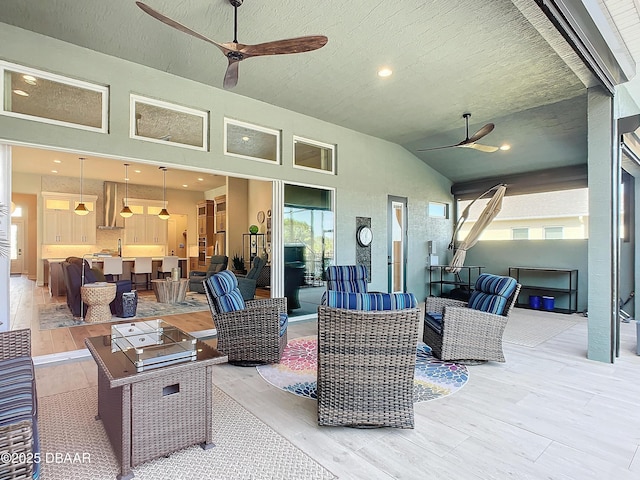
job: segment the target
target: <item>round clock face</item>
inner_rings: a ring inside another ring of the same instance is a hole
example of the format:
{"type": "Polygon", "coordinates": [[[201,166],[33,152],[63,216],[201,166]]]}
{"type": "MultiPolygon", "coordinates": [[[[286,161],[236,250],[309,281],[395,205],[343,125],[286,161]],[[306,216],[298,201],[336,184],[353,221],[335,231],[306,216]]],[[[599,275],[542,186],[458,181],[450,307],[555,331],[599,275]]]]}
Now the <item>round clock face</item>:
{"type": "Polygon", "coordinates": [[[363,226],[358,229],[357,234],[357,241],[361,246],[366,247],[370,245],[372,241],[373,236],[372,232],[370,228],[366,226],[363,226]]]}

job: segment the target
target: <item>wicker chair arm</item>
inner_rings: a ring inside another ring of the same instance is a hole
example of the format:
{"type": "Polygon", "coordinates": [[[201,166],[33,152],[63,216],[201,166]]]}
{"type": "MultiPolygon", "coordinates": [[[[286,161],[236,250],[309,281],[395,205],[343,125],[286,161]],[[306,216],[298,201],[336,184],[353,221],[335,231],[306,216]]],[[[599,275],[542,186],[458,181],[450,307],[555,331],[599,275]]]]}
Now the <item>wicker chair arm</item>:
{"type": "Polygon", "coordinates": [[[279,298],[267,298],[250,300],[245,302],[247,308],[263,308],[266,306],[273,306],[277,307],[280,312],[286,313],[287,309],[286,297],[281,297],[279,298]]]}
{"type": "Polygon", "coordinates": [[[31,356],[31,333],[29,329],[21,329],[12,331],[0,332],[0,358],[1,360],[25,356],[31,356]]]}
{"type": "Polygon", "coordinates": [[[235,331],[247,329],[253,331],[257,329],[263,332],[267,332],[272,329],[277,334],[279,330],[279,313],[286,313],[286,298],[279,298],[277,299],[261,299],[246,302],[246,309],[223,313],[216,313],[213,317],[214,323],[224,325],[235,331]]]}
{"type": "Polygon", "coordinates": [[[434,297],[430,296],[425,299],[425,312],[436,312],[441,313],[445,311],[445,307],[466,307],[467,302],[443,297],[434,297]]]}
{"type": "Polygon", "coordinates": [[[507,317],[465,307],[455,307],[449,306],[444,310],[443,323],[443,331],[448,331],[452,330],[468,332],[477,332],[483,334],[493,332],[501,337],[508,320],[507,317]]]}

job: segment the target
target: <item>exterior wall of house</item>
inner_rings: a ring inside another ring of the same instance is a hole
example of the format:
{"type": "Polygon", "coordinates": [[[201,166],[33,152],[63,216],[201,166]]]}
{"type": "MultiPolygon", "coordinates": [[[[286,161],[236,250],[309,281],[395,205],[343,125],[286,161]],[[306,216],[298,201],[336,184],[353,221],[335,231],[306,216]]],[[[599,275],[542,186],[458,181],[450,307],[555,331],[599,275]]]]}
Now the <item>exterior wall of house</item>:
{"type": "MultiPolygon", "coordinates": [[[[198,170],[254,178],[275,179],[336,188],[336,262],[342,264],[355,263],[355,216],[371,217],[374,236],[372,247],[372,290],[387,290],[387,241],[386,220],[387,198],[389,194],[408,198],[408,258],[407,289],[421,298],[425,293],[425,275],[426,241],[433,240],[440,250],[446,246],[452,230],[451,220],[430,221],[426,214],[429,201],[451,203],[450,181],[429,167],[405,149],[395,144],[236,94],[85,49],[0,23],[0,57],[7,61],[110,86],[109,134],[100,134],[4,116],[0,116],[0,141],[17,142],[89,153],[119,159],[140,159],[159,162],[168,166],[192,167],[198,170]],[[129,139],[129,93],[134,93],[208,111],[210,126],[210,150],[203,152],[129,139]],[[224,116],[282,130],[282,166],[225,156],[223,152],[223,120],[224,116]],[[293,134],[337,145],[337,176],[293,168],[293,134]]],[[[385,121],[382,113],[379,121],[385,121]]]]}

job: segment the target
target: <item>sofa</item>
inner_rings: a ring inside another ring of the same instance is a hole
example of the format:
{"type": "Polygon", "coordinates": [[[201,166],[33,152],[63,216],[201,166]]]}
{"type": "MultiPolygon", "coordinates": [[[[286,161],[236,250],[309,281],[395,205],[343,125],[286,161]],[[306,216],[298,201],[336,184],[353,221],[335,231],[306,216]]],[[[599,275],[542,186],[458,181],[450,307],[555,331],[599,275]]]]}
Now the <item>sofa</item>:
{"type": "Polygon", "coordinates": [[[228,261],[228,256],[222,255],[215,255],[210,258],[210,262],[206,272],[196,271],[191,271],[189,275],[189,291],[200,293],[205,293],[203,281],[207,279],[214,274],[227,269],[228,261]]]}
{"type": "Polygon", "coordinates": [[[31,341],[29,329],[0,332],[0,450],[3,455],[9,455],[11,460],[0,463],[0,479],[37,479],[39,475],[39,463],[33,461],[35,454],[39,454],[37,394],[33,362],[31,356],[31,341]]]}

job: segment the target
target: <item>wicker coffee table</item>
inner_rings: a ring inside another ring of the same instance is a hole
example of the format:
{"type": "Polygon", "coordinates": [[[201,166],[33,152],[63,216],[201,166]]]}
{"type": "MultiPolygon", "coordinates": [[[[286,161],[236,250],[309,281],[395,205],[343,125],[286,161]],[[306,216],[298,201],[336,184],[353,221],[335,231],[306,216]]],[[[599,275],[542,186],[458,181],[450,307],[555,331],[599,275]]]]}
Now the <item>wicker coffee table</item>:
{"type": "MultiPolygon", "coordinates": [[[[115,454],[120,464],[119,480],[128,480],[134,477],[132,468],[147,461],[164,456],[192,445],[199,444],[205,449],[213,447],[212,404],[212,381],[213,365],[227,362],[227,357],[203,342],[195,341],[194,360],[173,360],[164,364],[157,363],[141,372],[126,354],[112,342],[112,335],[85,338],[85,343],[98,366],[98,414],[96,419],[101,419],[115,454]]],[[[180,334],[187,335],[170,325],[175,330],[169,335],[180,340],[180,334]]],[[[149,322],[130,323],[133,329],[137,324],[149,322]]]]}

